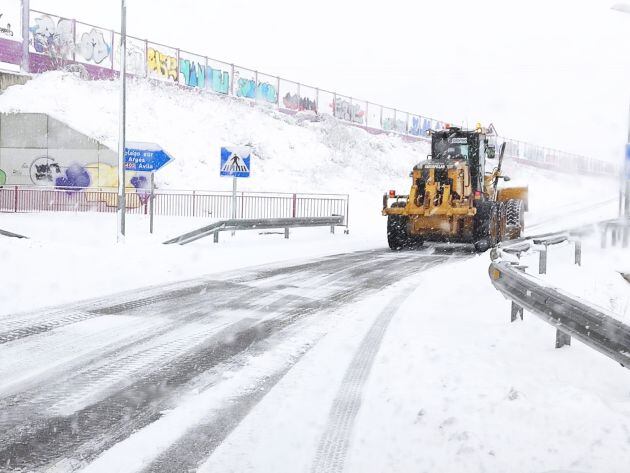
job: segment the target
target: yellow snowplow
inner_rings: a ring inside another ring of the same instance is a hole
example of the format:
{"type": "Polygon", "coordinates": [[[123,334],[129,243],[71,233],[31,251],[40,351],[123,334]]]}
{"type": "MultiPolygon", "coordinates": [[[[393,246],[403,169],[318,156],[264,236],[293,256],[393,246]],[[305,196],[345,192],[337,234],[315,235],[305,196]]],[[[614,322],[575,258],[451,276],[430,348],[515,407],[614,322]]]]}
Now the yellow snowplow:
{"type": "Polygon", "coordinates": [[[431,153],[427,160],[416,165],[411,173],[412,185],[408,195],[399,195],[393,190],[383,196],[383,215],[388,217],[387,227],[388,245],[394,250],[420,245],[425,241],[431,241],[475,244],[477,251],[484,251],[505,239],[519,238],[524,229],[524,214],[528,205],[528,187],[499,187],[499,181],[508,182],[510,178],[501,174],[505,143],[500,148],[497,166],[490,171],[486,170],[487,161],[496,159],[496,145],[486,129],[479,126],[473,131],[453,127],[431,133],[431,153]]]}

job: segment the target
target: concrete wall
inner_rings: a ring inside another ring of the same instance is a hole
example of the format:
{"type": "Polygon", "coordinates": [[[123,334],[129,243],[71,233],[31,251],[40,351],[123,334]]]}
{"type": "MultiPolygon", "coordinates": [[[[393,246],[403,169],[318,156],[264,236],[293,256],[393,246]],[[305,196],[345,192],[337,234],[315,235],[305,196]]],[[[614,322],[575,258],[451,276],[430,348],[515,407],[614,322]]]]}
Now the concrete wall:
{"type": "Polygon", "coordinates": [[[32,78],[26,75],[4,72],[0,72],[0,93],[5,90],[9,87],[15,85],[22,85],[32,78]]]}
{"type": "Polygon", "coordinates": [[[0,180],[6,174],[5,182],[0,182],[0,185],[15,185],[65,187],[115,187],[117,183],[117,154],[99,142],[69,127],[63,123],[45,114],[36,114],[18,113],[16,114],[0,114],[0,171],[0,180]]]}

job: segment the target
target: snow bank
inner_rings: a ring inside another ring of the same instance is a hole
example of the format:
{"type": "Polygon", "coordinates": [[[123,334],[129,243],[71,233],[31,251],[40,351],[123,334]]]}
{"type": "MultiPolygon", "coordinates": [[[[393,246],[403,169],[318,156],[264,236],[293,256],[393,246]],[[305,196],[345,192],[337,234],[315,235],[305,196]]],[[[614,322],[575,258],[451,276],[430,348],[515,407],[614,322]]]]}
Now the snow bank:
{"type": "Polygon", "coordinates": [[[509,324],[509,304],[491,285],[489,279],[474,276],[487,269],[487,259],[481,257],[426,273],[415,294],[404,305],[392,322],[374,366],[355,428],[357,434],[346,470],[366,472],[394,471],[477,472],[509,472],[588,471],[625,472],[630,461],[627,386],[630,373],[582,344],[576,342],[568,349],[554,349],[554,328],[531,315],[522,322],[509,324]],[[475,280],[475,284],[444,285],[445,280],[453,281],[451,274],[461,274],[461,281],[475,280]]]}
{"type": "Polygon", "coordinates": [[[600,249],[598,238],[584,240],[582,251],[582,265],[577,267],[574,263],[574,245],[568,243],[549,247],[547,267],[547,274],[538,276],[538,253],[534,253],[523,259],[524,263],[529,266],[528,271],[544,280],[550,285],[558,288],[590,304],[598,306],[611,315],[625,323],[630,325],[630,284],[621,275],[630,271],[630,251],[619,248],[600,249]]]}
{"type": "MultiPolygon", "coordinates": [[[[331,117],[323,117],[322,121],[312,122],[309,115],[290,116],[269,108],[233,98],[141,80],[131,80],[128,91],[127,137],[129,141],[158,142],[175,157],[175,162],[156,175],[158,185],[167,188],[207,189],[218,190],[231,188],[231,180],[219,178],[219,158],[221,145],[250,145],[254,148],[253,177],[240,183],[242,190],[349,193],[376,188],[381,192],[396,181],[404,182],[412,165],[427,155],[426,143],[408,143],[395,136],[372,135],[363,130],[345,125],[331,117]]],[[[33,112],[46,113],[116,150],[118,137],[118,83],[114,81],[83,81],[71,74],[52,72],[39,76],[24,86],[13,87],[0,97],[0,112],[33,112]]]]}

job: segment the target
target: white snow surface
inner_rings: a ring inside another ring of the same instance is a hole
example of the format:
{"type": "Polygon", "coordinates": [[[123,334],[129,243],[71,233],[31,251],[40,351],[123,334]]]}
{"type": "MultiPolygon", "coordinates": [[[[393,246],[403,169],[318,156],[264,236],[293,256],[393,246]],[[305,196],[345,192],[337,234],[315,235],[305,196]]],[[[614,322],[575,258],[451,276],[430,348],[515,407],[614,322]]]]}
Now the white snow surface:
{"type": "MultiPolygon", "coordinates": [[[[509,324],[509,305],[485,278],[478,278],[487,271],[488,259],[483,254],[412,277],[409,282],[417,286],[396,313],[382,341],[361,396],[361,406],[353,430],[343,472],[417,471],[422,472],[474,472],[507,471],[519,473],[566,471],[623,473],[629,461],[630,398],[626,388],[630,373],[583,345],[575,344],[569,349],[554,350],[554,328],[532,316],[518,323],[509,324]],[[456,273],[475,284],[444,285],[456,273]]],[[[85,473],[139,471],[188,429],[212,419],[214,411],[260,379],[271,374],[307,346],[314,345],[303,357],[256,406],[201,467],[198,471],[288,473],[311,471],[320,437],[328,421],[330,406],[342,385],[342,378],[372,322],[401,292],[395,287],[361,301],[349,310],[332,314],[277,347],[279,351],[251,359],[246,369],[224,375],[227,381],[217,387],[191,396],[159,420],[112,448],[84,469],[85,473]]]]}
{"type": "MultiPolygon", "coordinates": [[[[532,316],[510,325],[509,304],[492,286],[487,275],[488,255],[478,255],[417,274],[404,282],[417,287],[394,314],[360,395],[361,405],[350,442],[344,471],[493,472],[542,472],[554,470],[622,473],[630,463],[630,372],[577,342],[569,348],[554,350],[554,328],[532,316]]],[[[177,160],[157,176],[160,187],[226,190],[231,183],[218,177],[218,149],[223,145],[252,144],[255,150],[254,177],[242,185],[247,190],[301,192],[338,192],[351,194],[350,234],[330,234],[326,228],[294,230],[287,241],[280,235],[260,235],[255,231],[222,235],[219,245],[207,238],[185,247],[161,245],[166,238],[208,223],[205,219],[156,218],[156,234],[149,235],[145,216],[131,216],[126,244],[115,244],[115,215],[61,213],[1,214],[0,228],[31,236],[29,240],[0,239],[0,316],[141,287],[270,262],[296,262],[327,255],[386,246],[385,221],[380,215],[381,193],[391,188],[406,192],[410,167],[427,153],[426,144],[406,143],[397,137],[372,135],[329,118],[317,123],[227,98],[141,82],[130,83],[129,140],[160,142],[177,160]]],[[[157,421],[106,451],[85,469],[91,472],[138,472],[182,434],[257,382],[285,367],[287,360],[304,355],[253,409],[201,467],[201,472],[310,472],[317,447],[346,370],[374,321],[400,294],[401,287],[393,287],[298,328],[271,351],[252,355],[245,365],[211,389],[189,395],[157,421]]],[[[0,111],[44,112],[115,148],[117,134],[117,85],[113,82],[83,82],[70,75],[50,73],[0,95],[0,111]]],[[[560,229],[615,216],[616,182],[607,179],[564,175],[507,163],[506,170],[516,182],[530,186],[530,211],[526,221],[531,233],[560,229]]],[[[98,327],[89,322],[82,328],[98,341],[98,327]]],[[[57,471],[70,471],[75,467],[61,464],[57,471]]],[[[115,316],[108,333],[116,330],[115,316]]]]}
{"type": "Polygon", "coordinates": [[[600,246],[599,234],[596,238],[588,238],[582,241],[582,259],[581,266],[576,266],[574,257],[575,251],[574,244],[568,242],[548,248],[546,274],[538,275],[539,264],[537,251],[523,259],[524,264],[529,266],[528,271],[543,280],[548,285],[556,287],[573,296],[602,309],[608,314],[630,325],[630,283],[624,279],[623,275],[630,273],[630,251],[619,246],[613,247],[609,245],[604,250],[600,246]]]}
{"type": "MultiPolygon", "coordinates": [[[[385,220],[380,215],[383,193],[390,189],[408,192],[410,168],[428,154],[427,143],[409,143],[394,135],[373,135],[327,116],[315,123],[303,115],[289,116],[263,106],[206,92],[136,80],[130,81],[128,95],[128,140],[160,143],[176,160],[155,175],[158,187],[173,189],[231,190],[231,180],[219,177],[218,166],[220,146],[252,144],[254,150],[253,177],[239,182],[239,190],[340,193],[350,194],[350,236],[328,236],[323,229],[293,231],[298,240],[284,241],[279,237],[241,234],[234,240],[224,238],[218,247],[205,240],[186,248],[165,247],[159,243],[167,238],[210,223],[203,219],[171,219],[157,216],[155,236],[147,235],[148,223],[141,217],[130,217],[127,245],[115,245],[115,216],[62,214],[1,215],[0,228],[33,237],[25,241],[0,240],[0,252],[6,268],[16,268],[31,281],[27,285],[6,270],[0,277],[0,314],[40,307],[147,285],[180,279],[250,264],[385,246],[385,220]]],[[[0,112],[47,113],[116,150],[118,133],[118,84],[114,81],[84,81],[69,73],[49,72],[23,85],[13,86],[0,96],[0,112]]],[[[530,232],[538,233],[614,216],[617,182],[611,179],[560,174],[507,162],[504,169],[516,185],[530,186],[530,210],[526,220],[530,232]]]]}

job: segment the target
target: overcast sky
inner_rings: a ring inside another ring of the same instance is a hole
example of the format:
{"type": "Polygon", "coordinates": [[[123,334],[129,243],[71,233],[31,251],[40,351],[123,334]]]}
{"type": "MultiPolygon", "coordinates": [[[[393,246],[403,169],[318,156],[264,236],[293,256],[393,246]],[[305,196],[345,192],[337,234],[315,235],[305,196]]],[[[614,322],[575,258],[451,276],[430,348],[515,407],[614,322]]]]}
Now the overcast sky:
{"type": "MultiPolygon", "coordinates": [[[[451,0],[447,1],[401,0],[374,2],[363,0],[264,0],[227,0],[222,2],[193,0],[128,0],[128,33],[138,36],[363,99],[455,123],[493,122],[502,135],[608,160],[621,160],[627,133],[630,96],[630,15],[611,11],[610,6],[618,0],[451,0]]],[[[31,0],[31,8],[118,29],[121,1],[31,0]]]]}

